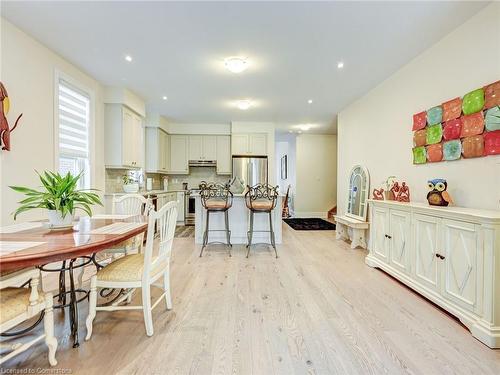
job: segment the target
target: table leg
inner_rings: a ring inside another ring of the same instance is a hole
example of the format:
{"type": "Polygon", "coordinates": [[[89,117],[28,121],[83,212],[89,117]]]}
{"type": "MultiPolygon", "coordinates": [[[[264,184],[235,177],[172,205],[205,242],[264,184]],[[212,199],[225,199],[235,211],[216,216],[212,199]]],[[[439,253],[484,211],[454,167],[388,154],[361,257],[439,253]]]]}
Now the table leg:
{"type": "Polygon", "coordinates": [[[77,301],[75,288],[74,279],[73,265],[76,259],[71,259],[69,267],[70,285],[70,320],[71,334],[73,337],[73,348],[77,348],[79,346],[78,331],[78,301],[77,301]]]}

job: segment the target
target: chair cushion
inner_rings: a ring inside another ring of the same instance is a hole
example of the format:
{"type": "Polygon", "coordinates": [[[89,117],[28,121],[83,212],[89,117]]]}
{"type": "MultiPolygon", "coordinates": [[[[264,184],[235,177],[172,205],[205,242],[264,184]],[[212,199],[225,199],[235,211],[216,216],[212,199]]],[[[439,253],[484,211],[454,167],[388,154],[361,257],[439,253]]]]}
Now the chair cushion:
{"type": "MultiPolygon", "coordinates": [[[[26,312],[28,307],[30,303],[29,300],[31,291],[30,288],[12,288],[11,287],[0,290],[0,325],[26,312]]],[[[44,297],[40,296],[39,303],[43,302],[43,298],[44,297]]]]}
{"type": "Polygon", "coordinates": [[[260,211],[269,211],[272,209],[273,203],[272,201],[265,199],[261,199],[263,200],[256,200],[251,203],[251,205],[252,209],[260,211]]]}
{"type": "Polygon", "coordinates": [[[226,200],[211,199],[206,201],[206,208],[209,209],[213,209],[222,210],[228,208],[228,204],[227,204],[226,200]]]}
{"type": "MultiPolygon", "coordinates": [[[[114,261],[97,272],[97,279],[100,281],[122,282],[131,281],[139,281],[142,279],[144,264],[144,254],[130,254],[122,257],[114,261]]],[[[162,263],[155,265],[152,271],[152,276],[165,269],[166,263],[162,263]]]]}

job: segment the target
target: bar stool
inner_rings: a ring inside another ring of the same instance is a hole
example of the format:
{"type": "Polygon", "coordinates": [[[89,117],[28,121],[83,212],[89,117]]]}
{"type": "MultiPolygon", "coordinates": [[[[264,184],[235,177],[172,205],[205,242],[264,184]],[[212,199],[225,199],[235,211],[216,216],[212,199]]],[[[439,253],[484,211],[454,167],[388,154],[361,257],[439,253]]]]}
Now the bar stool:
{"type": "Polygon", "coordinates": [[[278,258],[275,240],[275,236],[272,223],[272,212],[275,207],[277,202],[279,186],[272,186],[268,184],[258,184],[252,187],[247,186],[247,191],[245,195],[245,202],[247,207],[250,211],[250,227],[248,232],[247,257],[248,258],[250,251],[252,243],[253,232],[269,232],[270,234],[271,246],[275,249],[276,258],[278,258]],[[261,230],[257,231],[253,230],[254,222],[254,214],[261,213],[268,214],[269,218],[269,231],[265,231],[261,230]]]}
{"type": "Polygon", "coordinates": [[[231,208],[233,200],[233,195],[228,186],[218,183],[204,183],[200,185],[200,192],[201,202],[206,211],[206,225],[203,237],[203,245],[199,256],[201,257],[205,248],[208,244],[219,243],[222,242],[208,242],[209,232],[224,231],[226,234],[227,245],[229,246],[229,256],[231,256],[231,249],[232,245],[230,241],[230,235],[228,213],[229,208],[231,208]],[[209,219],[211,213],[224,213],[225,229],[209,229],[209,219]]]}

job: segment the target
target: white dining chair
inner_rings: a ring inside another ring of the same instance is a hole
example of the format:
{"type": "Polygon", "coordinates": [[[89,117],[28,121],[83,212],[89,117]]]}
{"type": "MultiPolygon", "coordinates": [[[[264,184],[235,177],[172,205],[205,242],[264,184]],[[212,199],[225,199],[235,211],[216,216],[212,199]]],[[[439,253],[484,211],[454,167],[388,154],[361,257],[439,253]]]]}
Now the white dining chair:
{"type": "Polygon", "coordinates": [[[86,321],[87,329],[86,340],[89,340],[92,334],[93,321],[97,311],[133,310],[143,310],[146,332],[148,336],[153,336],[152,311],[164,297],[168,311],[172,308],[172,304],[170,288],[170,259],[177,218],[177,202],[169,202],[158,211],[151,211],[149,216],[146,245],[144,252],[137,254],[128,254],[116,260],[98,271],[91,279],[89,303],[89,313],[86,321]],[[129,291],[112,304],[108,306],[97,306],[97,288],[117,288],[126,289],[129,291]],[[142,304],[135,306],[121,306],[120,304],[129,298],[129,294],[139,287],[142,291],[142,304]],[[151,299],[151,286],[163,289],[162,295],[152,304],[151,299]],[[153,255],[155,223],[158,225],[159,238],[157,254],[153,255]],[[163,284],[154,284],[161,279],[163,284]]]}
{"type": "MultiPolygon", "coordinates": [[[[112,215],[141,215],[148,216],[150,212],[153,208],[151,200],[139,194],[127,194],[122,196],[113,198],[112,207],[112,215]]],[[[114,257],[120,254],[126,254],[135,250],[139,251],[143,242],[143,233],[140,234],[107,249],[103,252],[114,257]]]]}
{"type": "Polygon", "coordinates": [[[57,340],[54,335],[53,304],[53,299],[51,293],[40,294],[38,290],[40,279],[40,270],[32,268],[0,275],[0,333],[5,333],[21,323],[30,319],[43,312],[44,334],[37,337],[28,342],[9,345],[2,343],[2,349],[8,349],[8,354],[0,356],[0,364],[25,351],[39,341],[45,338],[45,342],[48,347],[48,359],[51,366],[58,365],[55,356],[58,344],[57,340]],[[21,286],[30,283],[28,287],[21,286]]]}

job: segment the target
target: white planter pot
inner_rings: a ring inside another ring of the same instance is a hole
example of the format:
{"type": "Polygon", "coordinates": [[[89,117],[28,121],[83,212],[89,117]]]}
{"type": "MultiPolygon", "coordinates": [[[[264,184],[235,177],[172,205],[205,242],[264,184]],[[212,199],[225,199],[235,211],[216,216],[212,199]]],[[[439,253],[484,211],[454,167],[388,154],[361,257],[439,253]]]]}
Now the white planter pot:
{"type": "Polygon", "coordinates": [[[133,183],[131,184],[124,184],[123,187],[124,192],[129,193],[137,193],[139,190],[139,184],[137,183],[133,183]]]}
{"type": "Polygon", "coordinates": [[[52,226],[64,226],[68,225],[68,226],[72,224],[74,217],[74,215],[68,213],[63,219],[61,212],[57,210],[48,210],[48,217],[49,221],[52,226]]]}

